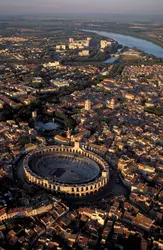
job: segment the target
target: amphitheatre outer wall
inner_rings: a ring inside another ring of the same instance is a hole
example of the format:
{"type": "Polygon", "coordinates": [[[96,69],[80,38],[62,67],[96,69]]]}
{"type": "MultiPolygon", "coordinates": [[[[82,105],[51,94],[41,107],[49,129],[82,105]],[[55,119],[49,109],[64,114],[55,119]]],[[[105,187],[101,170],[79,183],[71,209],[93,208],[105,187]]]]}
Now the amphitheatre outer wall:
{"type": "Polygon", "coordinates": [[[33,184],[41,187],[53,192],[67,196],[78,197],[90,195],[96,193],[102,189],[108,184],[109,180],[109,167],[107,162],[101,157],[93,152],[92,152],[88,150],[86,145],[83,144],[81,148],[80,145],[77,141],[73,147],[69,146],[51,146],[36,150],[31,152],[24,158],[23,165],[24,170],[27,181],[33,184]],[[43,155],[50,152],[54,154],[58,154],[57,155],[61,153],[69,154],[73,154],[82,157],[90,159],[90,160],[95,162],[96,166],[98,163],[98,165],[100,169],[100,173],[97,178],[96,178],[92,181],[85,183],[75,184],[61,183],[51,179],[45,176],[44,178],[40,176],[33,171],[31,169],[29,165],[29,161],[34,157],[40,156],[41,154],[43,155]]]}

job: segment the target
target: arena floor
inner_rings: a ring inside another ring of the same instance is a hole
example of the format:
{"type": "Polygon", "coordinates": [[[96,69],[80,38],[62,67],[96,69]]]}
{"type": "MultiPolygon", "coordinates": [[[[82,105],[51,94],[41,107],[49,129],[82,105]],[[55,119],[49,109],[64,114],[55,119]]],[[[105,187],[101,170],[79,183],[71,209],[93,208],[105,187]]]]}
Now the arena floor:
{"type": "Polygon", "coordinates": [[[48,177],[50,180],[60,182],[60,183],[75,184],[86,183],[94,180],[98,177],[100,173],[100,169],[97,163],[83,156],[79,158],[78,156],[72,155],[62,155],[46,154],[39,157],[38,156],[33,158],[32,159],[29,164],[32,171],[36,173],[39,176],[44,177],[48,177]]]}

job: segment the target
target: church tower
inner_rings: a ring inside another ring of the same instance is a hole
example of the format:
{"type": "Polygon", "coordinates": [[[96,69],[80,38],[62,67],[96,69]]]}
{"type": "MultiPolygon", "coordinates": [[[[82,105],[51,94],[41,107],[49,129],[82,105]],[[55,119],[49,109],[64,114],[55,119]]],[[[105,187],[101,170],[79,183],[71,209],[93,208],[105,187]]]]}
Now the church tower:
{"type": "Polygon", "coordinates": [[[68,139],[71,139],[71,131],[69,127],[66,133],[68,139]]]}

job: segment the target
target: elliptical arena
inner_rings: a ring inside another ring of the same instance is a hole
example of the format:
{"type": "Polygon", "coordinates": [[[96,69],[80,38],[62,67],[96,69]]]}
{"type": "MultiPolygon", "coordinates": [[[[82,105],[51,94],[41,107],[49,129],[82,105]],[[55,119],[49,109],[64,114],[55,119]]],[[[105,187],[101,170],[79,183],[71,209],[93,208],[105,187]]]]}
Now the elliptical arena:
{"type": "Polygon", "coordinates": [[[73,147],[69,146],[51,146],[36,150],[30,153],[24,158],[23,165],[24,170],[26,178],[30,183],[67,197],[78,197],[90,195],[98,192],[102,189],[108,184],[109,180],[109,167],[106,161],[96,153],[92,152],[90,148],[83,144],[81,146],[77,141],[73,147]]]}

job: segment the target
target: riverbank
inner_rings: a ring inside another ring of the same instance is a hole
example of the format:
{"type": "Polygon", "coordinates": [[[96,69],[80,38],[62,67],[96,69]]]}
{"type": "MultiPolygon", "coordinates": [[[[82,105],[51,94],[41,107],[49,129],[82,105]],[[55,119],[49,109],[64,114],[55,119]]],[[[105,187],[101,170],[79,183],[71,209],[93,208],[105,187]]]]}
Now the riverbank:
{"type": "Polygon", "coordinates": [[[147,40],[138,38],[131,36],[118,33],[114,33],[110,32],[93,30],[83,29],[82,30],[82,31],[87,32],[91,34],[94,33],[102,37],[104,37],[111,38],[117,41],[118,43],[131,48],[135,47],[143,51],[148,54],[151,54],[157,57],[163,58],[163,48],[159,46],[152,42],[148,41],[147,40]]]}
{"type": "MultiPolygon", "coordinates": [[[[151,35],[150,37],[146,32],[142,33],[144,32],[134,32],[134,29],[130,29],[127,25],[125,29],[121,27],[117,26],[113,28],[110,26],[106,28],[104,27],[106,26],[102,27],[97,27],[96,25],[95,30],[99,32],[101,31],[101,28],[103,32],[105,32],[119,34],[127,36],[131,36],[136,38],[145,40],[153,43],[161,47],[162,49],[163,47],[163,42],[158,39],[157,38],[157,37],[151,35]]],[[[87,27],[83,27],[83,29],[87,29],[87,27]]],[[[152,30],[151,33],[152,35],[152,30]]]]}

